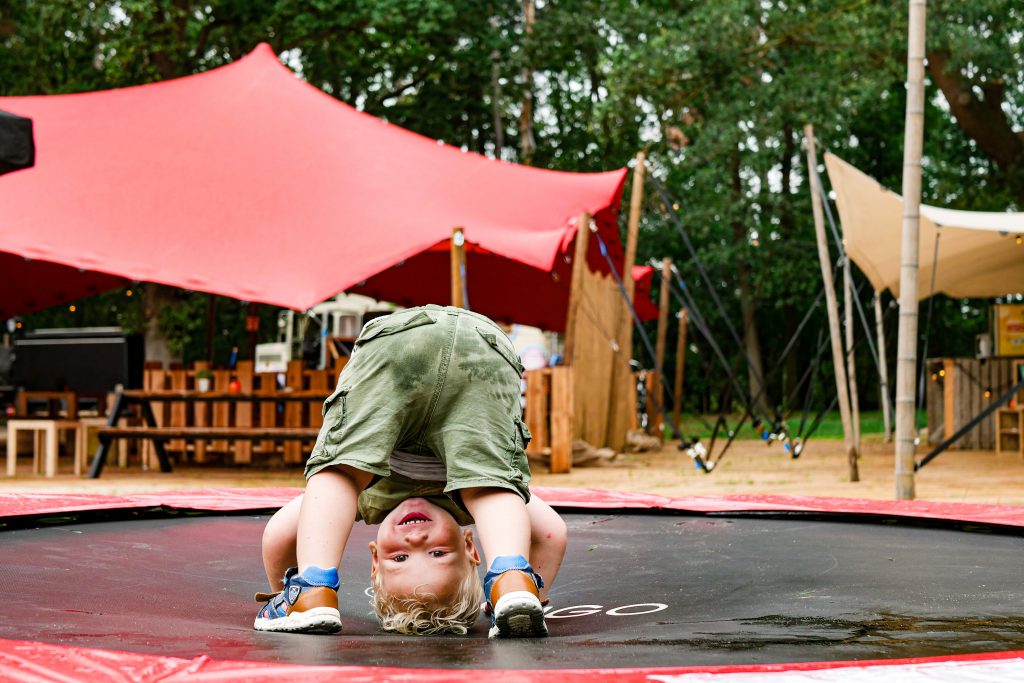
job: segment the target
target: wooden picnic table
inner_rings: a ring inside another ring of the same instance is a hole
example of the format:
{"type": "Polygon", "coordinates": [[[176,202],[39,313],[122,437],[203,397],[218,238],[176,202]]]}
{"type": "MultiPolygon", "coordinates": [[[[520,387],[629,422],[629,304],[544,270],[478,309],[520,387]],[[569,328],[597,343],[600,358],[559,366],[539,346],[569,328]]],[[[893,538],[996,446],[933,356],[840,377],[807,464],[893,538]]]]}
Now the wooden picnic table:
{"type": "Polygon", "coordinates": [[[89,478],[98,478],[102,472],[111,442],[117,438],[143,438],[151,440],[162,472],[171,472],[173,468],[162,443],[171,439],[228,439],[301,441],[315,439],[319,431],[318,427],[282,427],[271,426],[249,427],[204,426],[200,427],[162,426],[157,423],[152,404],[166,402],[323,402],[330,394],[322,391],[293,390],[242,392],[174,390],[152,390],[126,389],[117,393],[105,427],[98,431],[99,444],[90,467],[89,478]],[[146,426],[118,427],[118,423],[128,405],[138,405],[146,426]]]}

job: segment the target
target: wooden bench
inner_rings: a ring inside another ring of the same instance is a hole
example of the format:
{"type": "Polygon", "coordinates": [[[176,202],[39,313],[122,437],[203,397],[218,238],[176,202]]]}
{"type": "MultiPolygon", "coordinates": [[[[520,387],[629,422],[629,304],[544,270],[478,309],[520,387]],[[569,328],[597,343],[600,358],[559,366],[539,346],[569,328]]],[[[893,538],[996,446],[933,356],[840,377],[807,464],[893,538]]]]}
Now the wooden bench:
{"type": "MultiPolygon", "coordinates": [[[[113,439],[150,439],[156,444],[175,439],[190,441],[213,439],[223,439],[243,441],[276,440],[290,442],[315,440],[319,433],[319,427],[270,427],[266,428],[254,427],[170,427],[148,426],[127,426],[123,427],[103,427],[96,431],[100,446],[93,464],[93,471],[99,472],[113,439]]],[[[165,455],[160,460],[161,471],[170,473],[171,467],[165,455]]],[[[158,446],[158,453],[163,454],[158,446]]]]}
{"type": "MultiPolygon", "coordinates": [[[[169,442],[183,444],[192,440],[197,454],[209,440],[271,443],[281,441],[295,450],[292,461],[301,463],[301,441],[315,441],[322,421],[319,409],[312,411],[317,419],[304,426],[286,422],[284,426],[274,424],[279,404],[287,415],[292,406],[302,408],[302,404],[322,404],[329,394],[325,386],[314,390],[300,390],[273,392],[194,391],[182,390],[122,390],[116,394],[107,425],[97,431],[99,443],[90,468],[89,478],[100,477],[112,441],[116,439],[144,439],[149,441],[163,472],[169,472],[173,469],[164,445],[169,442]],[[210,424],[205,420],[193,426],[161,424],[153,409],[153,404],[161,405],[181,403],[183,407],[205,404],[229,404],[244,405],[249,409],[244,415],[246,422],[251,422],[252,405],[259,403],[260,410],[269,409],[266,423],[258,426],[249,424],[238,425],[210,424]],[[145,424],[140,426],[118,426],[127,404],[137,404],[145,424]]],[[[284,461],[289,462],[287,449],[284,461]]]]}

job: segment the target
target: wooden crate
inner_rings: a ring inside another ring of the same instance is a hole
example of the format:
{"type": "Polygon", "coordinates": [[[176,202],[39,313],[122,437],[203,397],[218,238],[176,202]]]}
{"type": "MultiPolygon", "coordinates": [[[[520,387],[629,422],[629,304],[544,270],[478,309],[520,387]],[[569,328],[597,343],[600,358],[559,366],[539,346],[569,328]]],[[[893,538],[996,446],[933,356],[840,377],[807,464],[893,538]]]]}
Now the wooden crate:
{"type": "Polygon", "coordinates": [[[525,373],[526,389],[525,422],[533,437],[527,449],[528,454],[539,459],[547,458],[552,473],[570,473],[572,464],[572,456],[574,401],[574,391],[573,368],[563,366],[529,371],[525,373]]]}
{"type": "Polygon", "coordinates": [[[1024,409],[1016,408],[1003,408],[996,411],[994,422],[997,455],[1008,454],[1013,454],[1024,457],[1024,442],[1022,438],[1024,434],[1024,409]]]}

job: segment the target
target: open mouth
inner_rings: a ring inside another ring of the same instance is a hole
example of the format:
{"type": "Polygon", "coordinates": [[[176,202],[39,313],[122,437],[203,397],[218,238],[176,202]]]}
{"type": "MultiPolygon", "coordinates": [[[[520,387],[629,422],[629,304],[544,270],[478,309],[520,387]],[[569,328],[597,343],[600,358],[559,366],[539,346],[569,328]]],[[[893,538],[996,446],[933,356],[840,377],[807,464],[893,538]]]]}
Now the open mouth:
{"type": "Polygon", "coordinates": [[[421,512],[415,511],[407,514],[399,521],[398,526],[403,526],[417,524],[425,522],[430,522],[431,520],[428,516],[421,512]]]}

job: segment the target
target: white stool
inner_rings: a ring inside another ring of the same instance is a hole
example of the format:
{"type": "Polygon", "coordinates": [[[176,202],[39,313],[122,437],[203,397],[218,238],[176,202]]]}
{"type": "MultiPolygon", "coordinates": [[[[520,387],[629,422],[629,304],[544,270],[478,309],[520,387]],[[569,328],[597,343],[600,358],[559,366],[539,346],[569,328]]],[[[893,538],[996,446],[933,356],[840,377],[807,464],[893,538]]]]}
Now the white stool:
{"type": "Polygon", "coordinates": [[[75,431],[75,451],[76,475],[79,471],[79,463],[83,456],[79,453],[81,441],[78,437],[80,426],[78,420],[44,419],[13,419],[7,421],[7,476],[14,476],[16,472],[17,448],[17,435],[19,431],[33,431],[33,473],[54,477],[57,471],[58,441],[58,431],[75,431]],[[42,451],[43,458],[39,458],[42,451]]]}

